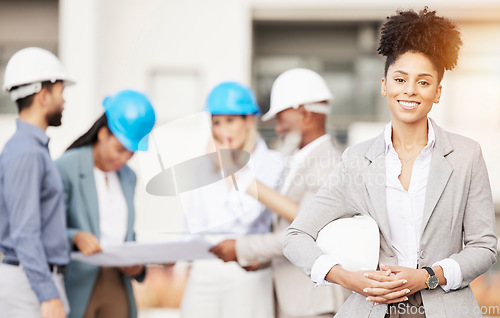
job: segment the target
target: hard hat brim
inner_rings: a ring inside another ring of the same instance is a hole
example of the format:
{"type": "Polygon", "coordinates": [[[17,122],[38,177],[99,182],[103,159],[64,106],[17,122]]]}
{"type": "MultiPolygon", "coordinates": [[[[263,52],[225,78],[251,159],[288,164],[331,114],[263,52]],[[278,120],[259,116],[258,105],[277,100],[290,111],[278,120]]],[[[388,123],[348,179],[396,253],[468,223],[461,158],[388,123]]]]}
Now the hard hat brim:
{"type": "Polygon", "coordinates": [[[2,87],[2,90],[8,92],[14,87],[26,85],[38,82],[44,82],[49,81],[53,83],[54,83],[59,80],[64,82],[65,87],[74,85],[78,82],[70,78],[66,78],[62,79],[63,78],[59,79],[51,80],[46,79],[34,80],[35,81],[26,82],[12,83],[8,86],[4,84],[2,87]]]}
{"type": "Polygon", "coordinates": [[[126,149],[132,152],[141,151],[147,151],[148,149],[148,140],[149,134],[148,134],[138,141],[132,140],[128,138],[123,134],[116,130],[109,127],[114,136],[115,136],[126,149]]]}
{"type": "Polygon", "coordinates": [[[276,115],[278,113],[274,113],[276,112],[269,110],[271,111],[269,111],[263,115],[262,114],[261,120],[265,122],[266,121],[273,119],[276,115]]]}
{"type": "Polygon", "coordinates": [[[69,79],[71,78],[62,80],[64,83],[64,85],[65,87],[70,86],[77,84],[77,82],[73,79],[69,79]]]}

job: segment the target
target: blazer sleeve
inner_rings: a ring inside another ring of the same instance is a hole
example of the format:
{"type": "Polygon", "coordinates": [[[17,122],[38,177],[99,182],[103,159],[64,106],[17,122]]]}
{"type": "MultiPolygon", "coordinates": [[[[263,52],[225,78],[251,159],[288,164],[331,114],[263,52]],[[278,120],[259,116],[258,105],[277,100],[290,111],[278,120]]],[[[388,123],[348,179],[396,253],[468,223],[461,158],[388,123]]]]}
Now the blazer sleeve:
{"type": "MultiPolygon", "coordinates": [[[[66,171],[64,161],[61,159],[55,161],[55,164],[60,175],[63,184],[63,188],[64,194],[63,198],[65,206],[66,217],[68,218],[69,212],[70,214],[71,199],[72,187],[70,178],[66,171]]],[[[80,229],[76,228],[67,227],[67,236],[69,244],[72,250],[76,250],[76,247],[73,242],[73,238],[80,229]]]]}
{"type": "Polygon", "coordinates": [[[497,238],[495,232],[495,215],[488,175],[487,170],[479,144],[476,144],[475,154],[473,161],[468,195],[465,209],[463,222],[464,248],[461,252],[451,256],[460,266],[462,274],[462,280],[460,288],[466,287],[476,278],[489,270],[492,265],[496,262],[497,246],[497,238]]]}
{"type": "Polygon", "coordinates": [[[272,233],[250,235],[239,238],[236,241],[236,254],[238,263],[242,266],[249,266],[255,263],[263,264],[269,262],[274,258],[283,256],[282,247],[286,232],[286,228],[272,233]]]}
{"type": "MultiPolygon", "coordinates": [[[[146,276],[147,266],[148,265],[144,264],[143,270],[139,275],[132,277],[135,280],[140,283],[141,283],[145,280],[146,276]]],[[[133,234],[133,241],[135,241],[135,231],[133,234]]]]}
{"type": "Polygon", "coordinates": [[[324,254],[315,242],[319,231],[325,226],[332,221],[345,216],[354,216],[355,212],[349,212],[346,208],[346,201],[345,194],[348,174],[349,148],[342,154],[342,161],[336,166],[334,170],[329,176],[326,184],[321,187],[319,191],[313,198],[309,204],[301,211],[288,229],[284,240],[283,249],[283,253],[291,262],[302,270],[306,275],[310,276],[312,268],[317,258],[324,254]]]}
{"type": "MultiPolygon", "coordinates": [[[[130,179],[131,189],[130,188],[131,194],[131,203],[133,208],[132,213],[132,217],[131,221],[135,226],[135,188],[137,183],[137,179],[136,175],[134,171],[130,169],[128,169],[128,179],[130,179]]],[[[142,282],[144,281],[146,276],[147,268],[146,264],[144,264],[144,267],[142,272],[138,275],[132,278],[138,282],[142,282]]],[[[136,235],[132,225],[132,241],[136,241],[136,235]]]]}

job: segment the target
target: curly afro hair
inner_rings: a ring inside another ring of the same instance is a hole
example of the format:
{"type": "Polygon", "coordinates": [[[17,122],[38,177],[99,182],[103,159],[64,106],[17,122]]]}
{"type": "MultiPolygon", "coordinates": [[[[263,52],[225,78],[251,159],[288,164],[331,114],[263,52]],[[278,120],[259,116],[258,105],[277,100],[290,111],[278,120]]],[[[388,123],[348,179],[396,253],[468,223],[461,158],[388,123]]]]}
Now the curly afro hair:
{"type": "Polygon", "coordinates": [[[450,70],[456,66],[458,58],[459,51],[462,44],[459,31],[454,23],[448,19],[436,15],[436,11],[429,11],[426,6],[423,10],[417,13],[413,10],[403,11],[398,11],[396,15],[387,18],[381,29],[381,36],[378,49],[378,53],[387,57],[385,65],[385,75],[387,75],[387,70],[397,59],[401,55],[407,52],[415,52],[422,53],[430,59],[438,73],[439,81],[442,79],[445,69],[450,70]]]}

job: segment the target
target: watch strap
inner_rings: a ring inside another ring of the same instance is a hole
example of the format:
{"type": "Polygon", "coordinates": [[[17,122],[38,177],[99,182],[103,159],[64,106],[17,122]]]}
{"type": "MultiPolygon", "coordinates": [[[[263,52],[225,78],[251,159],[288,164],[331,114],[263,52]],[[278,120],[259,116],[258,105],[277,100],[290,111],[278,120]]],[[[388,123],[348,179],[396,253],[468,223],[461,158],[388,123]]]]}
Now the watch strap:
{"type": "Polygon", "coordinates": [[[431,269],[433,268],[427,267],[423,267],[423,269],[424,269],[428,272],[430,276],[435,276],[435,272],[431,269]]]}

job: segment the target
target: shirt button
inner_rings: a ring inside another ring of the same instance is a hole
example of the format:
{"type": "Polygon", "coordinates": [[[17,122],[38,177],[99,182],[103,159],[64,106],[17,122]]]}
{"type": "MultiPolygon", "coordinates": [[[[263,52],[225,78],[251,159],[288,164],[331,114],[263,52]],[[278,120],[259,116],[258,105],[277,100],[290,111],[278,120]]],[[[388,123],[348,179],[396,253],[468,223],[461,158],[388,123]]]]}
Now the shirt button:
{"type": "Polygon", "coordinates": [[[420,258],[423,259],[425,258],[425,252],[426,251],[422,250],[420,252],[420,258]]]}

